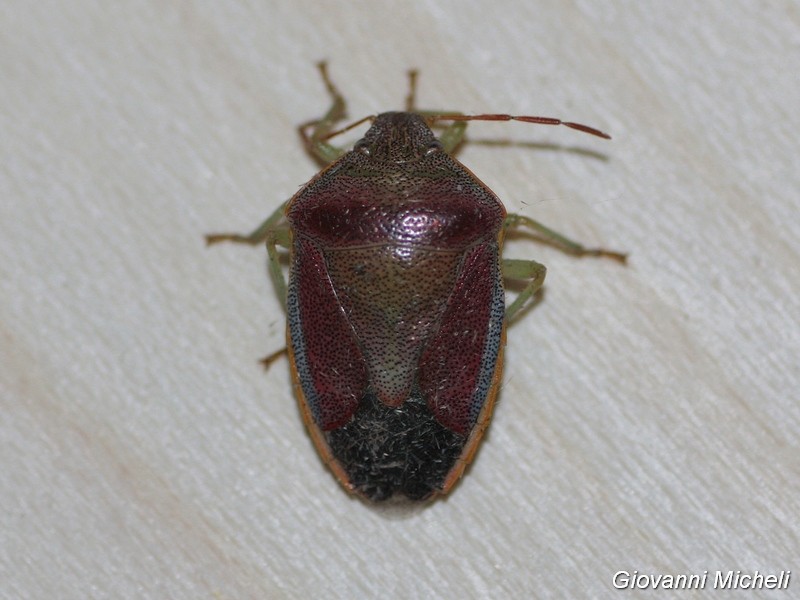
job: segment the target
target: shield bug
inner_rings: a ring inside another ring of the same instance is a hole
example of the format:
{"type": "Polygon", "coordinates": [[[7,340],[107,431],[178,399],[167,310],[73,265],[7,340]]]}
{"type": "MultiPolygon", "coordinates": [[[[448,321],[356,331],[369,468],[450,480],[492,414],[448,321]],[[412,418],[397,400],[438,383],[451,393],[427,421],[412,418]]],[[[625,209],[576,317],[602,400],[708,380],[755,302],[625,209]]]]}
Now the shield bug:
{"type": "Polygon", "coordinates": [[[463,474],[487,427],[500,384],[506,325],[543,284],[546,267],[532,260],[502,259],[503,235],[510,229],[527,228],[543,240],[574,255],[604,256],[624,262],[625,254],[580,245],[525,216],[508,215],[496,195],[450,154],[464,138],[467,120],[511,120],[568,127],[605,138],[609,136],[589,126],[550,118],[489,114],[476,116],[415,110],[416,73],[412,72],[405,111],[374,115],[337,131],[334,125],[345,116],[345,101],[329,78],[324,62],[318,66],[333,103],[326,115],[299,127],[307,149],[326,167],[249,235],[221,234],[207,235],[207,242],[267,243],[271,278],[287,312],[287,349],[301,412],[320,455],[346,489],[370,500],[384,500],[396,494],[417,500],[447,493],[463,474]],[[330,138],[370,120],[370,128],[349,152],[330,144],[330,138]],[[526,281],[521,293],[506,307],[503,278],[526,281]],[[279,261],[278,246],[291,249],[288,287],[279,261]],[[431,127],[449,123],[437,140],[431,127]]]}

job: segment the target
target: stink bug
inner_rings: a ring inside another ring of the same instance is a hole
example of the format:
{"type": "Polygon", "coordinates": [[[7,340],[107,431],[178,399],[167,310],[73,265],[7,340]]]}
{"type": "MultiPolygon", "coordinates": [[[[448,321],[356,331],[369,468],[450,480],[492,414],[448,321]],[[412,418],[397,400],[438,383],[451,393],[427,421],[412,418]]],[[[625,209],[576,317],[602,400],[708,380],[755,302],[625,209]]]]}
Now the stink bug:
{"type": "Polygon", "coordinates": [[[339,131],[333,128],[345,115],[345,101],[329,79],[324,62],[318,66],[333,103],[326,115],[299,128],[307,149],[326,167],[250,235],[217,234],[207,236],[207,242],[267,243],[271,279],[287,311],[287,349],[301,412],[320,455],[346,489],[370,500],[384,500],[396,494],[418,500],[449,492],[473,456],[489,422],[501,379],[506,325],[544,283],[545,267],[534,261],[501,259],[505,231],[522,227],[571,254],[609,257],[624,262],[625,254],[584,247],[526,217],[508,214],[494,193],[450,155],[463,139],[468,120],[513,120],[568,127],[605,138],[609,136],[585,125],[548,118],[491,114],[474,116],[415,110],[415,75],[412,71],[405,112],[388,112],[364,119],[339,131]],[[372,125],[350,152],[329,144],[330,138],[368,120],[372,125]],[[527,281],[519,295],[506,308],[503,278],[527,281]],[[288,288],[279,260],[277,246],[291,249],[288,288]],[[450,123],[437,140],[431,128],[441,121],[450,123]]]}

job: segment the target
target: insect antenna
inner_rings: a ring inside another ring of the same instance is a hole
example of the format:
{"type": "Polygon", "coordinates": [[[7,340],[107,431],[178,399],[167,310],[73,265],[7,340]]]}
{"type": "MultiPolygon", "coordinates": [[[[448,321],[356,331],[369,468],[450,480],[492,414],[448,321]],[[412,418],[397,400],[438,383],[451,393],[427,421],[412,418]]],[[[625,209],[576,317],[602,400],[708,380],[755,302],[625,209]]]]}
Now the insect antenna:
{"type": "Polygon", "coordinates": [[[374,115],[370,115],[351,123],[344,127],[329,133],[322,138],[322,140],[327,140],[346,132],[359,126],[365,122],[369,121],[373,121],[377,117],[374,115]]]}
{"type": "Polygon", "coordinates": [[[443,120],[458,121],[470,121],[474,120],[495,121],[519,121],[529,123],[547,125],[562,125],[589,134],[606,139],[611,139],[611,136],[600,130],[583,124],[567,121],[555,118],[536,116],[517,116],[505,114],[485,114],[473,115],[451,114],[436,114],[429,117],[430,122],[443,120]]]}

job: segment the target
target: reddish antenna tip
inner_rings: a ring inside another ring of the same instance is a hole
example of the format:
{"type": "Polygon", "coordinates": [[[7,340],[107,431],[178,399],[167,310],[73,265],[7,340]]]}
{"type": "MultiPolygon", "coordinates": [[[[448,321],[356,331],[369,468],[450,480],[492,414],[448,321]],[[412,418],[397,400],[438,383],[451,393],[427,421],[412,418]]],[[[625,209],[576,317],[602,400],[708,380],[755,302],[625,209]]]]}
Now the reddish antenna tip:
{"type": "Polygon", "coordinates": [[[562,122],[561,124],[567,127],[590,134],[599,137],[606,139],[611,139],[611,136],[604,132],[594,128],[582,124],[571,122],[562,122]]]}

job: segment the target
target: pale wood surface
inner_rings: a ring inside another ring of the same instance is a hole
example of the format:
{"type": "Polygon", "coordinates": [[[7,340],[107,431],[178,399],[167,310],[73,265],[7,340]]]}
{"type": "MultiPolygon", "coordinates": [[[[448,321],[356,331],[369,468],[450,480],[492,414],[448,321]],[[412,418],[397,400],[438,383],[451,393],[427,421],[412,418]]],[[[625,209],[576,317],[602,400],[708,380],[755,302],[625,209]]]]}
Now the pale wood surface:
{"type": "MultiPolygon", "coordinates": [[[[615,598],[614,572],[692,573],[717,570],[800,571],[799,248],[800,10],[795,2],[472,2],[39,2],[10,0],[0,10],[0,409],[0,598],[615,598]],[[497,111],[571,118],[612,132],[610,143],[564,129],[508,124],[473,124],[472,140],[515,142],[467,146],[459,157],[503,198],[508,206],[586,242],[630,251],[629,268],[515,241],[507,255],[535,257],[549,266],[545,298],[510,331],[505,384],[492,427],[473,468],[449,499],[416,511],[373,509],[345,495],[317,458],[299,418],[284,362],[264,375],[255,360],[282,345],[283,319],[267,277],[263,250],[238,247],[203,248],[203,232],[251,228],[316,171],[296,138],[295,124],[320,115],[329,103],[312,64],[325,57],[355,116],[402,107],[407,67],[421,68],[420,105],[473,112],[497,111]]],[[[764,590],[725,597],[772,597],[764,590]]]]}

